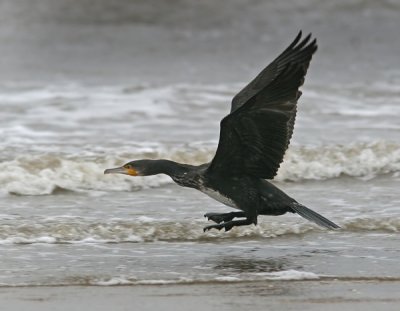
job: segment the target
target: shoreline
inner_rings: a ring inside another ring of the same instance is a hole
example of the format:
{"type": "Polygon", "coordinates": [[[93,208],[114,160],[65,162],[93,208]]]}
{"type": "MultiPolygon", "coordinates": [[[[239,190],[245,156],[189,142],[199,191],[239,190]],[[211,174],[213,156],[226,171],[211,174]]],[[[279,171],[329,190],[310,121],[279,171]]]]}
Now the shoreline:
{"type": "Polygon", "coordinates": [[[308,280],[286,281],[235,282],[192,284],[95,286],[45,286],[23,287],[0,287],[0,300],[3,310],[11,311],[24,310],[80,310],[85,306],[90,310],[104,311],[109,310],[178,310],[183,306],[190,307],[190,311],[219,310],[243,310],[247,308],[254,310],[298,310],[302,309],[311,310],[355,310],[397,310],[400,303],[400,280],[394,278],[375,280],[308,280]]]}

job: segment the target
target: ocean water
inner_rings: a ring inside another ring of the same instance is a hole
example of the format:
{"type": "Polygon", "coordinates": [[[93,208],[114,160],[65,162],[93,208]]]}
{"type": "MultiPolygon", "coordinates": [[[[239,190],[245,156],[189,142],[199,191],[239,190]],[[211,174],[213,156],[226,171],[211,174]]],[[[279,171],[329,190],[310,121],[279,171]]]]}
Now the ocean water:
{"type": "Polygon", "coordinates": [[[236,2],[218,18],[217,9],[229,7],[224,1],[219,4],[206,1],[200,6],[190,1],[173,3],[177,14],[162,7],[119,1],[112,7],[101,1],[95,9],[83,0],[81,10],[73,11],[64,0],[55,4],[42,0],[34,9],[28,1],[7,1],[2,12],[1,49],[3,57],[0,92],[0,286],[77,285],[120,285],[315,279],[400,279],[400,195],[400,70],[396,62],[400,45],[396,40],[399,8],[396,1],[383,1],[380,7],[372,1],[339,1],[329,5],[315,1],[305,1],[303,5],[263,4],[256,1],[236,2]],[[294,136],[274,183],[299,201],[340,225],[342,230],[326,231],[296,215],[273,217],[259,216],[259,225],[236,228],[227,233],[215,231],[203,233],[203,227],[209,224],[203,216],[207,212],[224,212],[230,209],[194,190],[177,187],[167,176],[138,177],[103,175],[103,170],[140,158],[164,158],[186,163],[199,164],[212,160],[218,142],[219,122],[229,111],[231,98],[290,42],[301,26],[313,31],[320,42],[320,48],[311,64],[300,101],[294,136]],[[27,24],[32,28],[29,34],[21,31],[27,24]]]}

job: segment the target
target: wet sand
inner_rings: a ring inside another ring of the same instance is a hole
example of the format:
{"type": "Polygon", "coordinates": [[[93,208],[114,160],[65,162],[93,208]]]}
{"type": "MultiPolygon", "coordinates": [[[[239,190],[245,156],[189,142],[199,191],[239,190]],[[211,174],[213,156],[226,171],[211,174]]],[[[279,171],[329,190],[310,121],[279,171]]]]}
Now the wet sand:
{"type": "Polygon", "coordinates": [[[317,281],[296,281],[287,282],[283,281],[265,282],[179,285],[149,285],[105,287],[93,286],[33,287],[6,287],[0,288],[0,302],[3,310],[11,311],[32,310],[80,310],[84,309],[101,311],[106,310],[190,310],[194,311],[215,310],[309,310],[340,310],[398,310],[400,303],[400,280],[378,280],[356,281],[331,280],[325,281],[317,281]]]}

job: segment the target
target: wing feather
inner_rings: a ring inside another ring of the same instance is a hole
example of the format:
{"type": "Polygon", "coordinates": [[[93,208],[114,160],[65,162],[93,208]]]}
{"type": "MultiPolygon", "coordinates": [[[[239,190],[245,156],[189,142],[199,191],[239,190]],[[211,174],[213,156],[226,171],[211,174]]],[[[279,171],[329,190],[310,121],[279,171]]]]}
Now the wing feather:
{"type": "Polygon", "coordinates": [[[299,88],[303,83],[311,59],[317,48],[315,39],[310,42],[311,34],[301,41],[301,31],[292,43],[269,65],[251,82],[232,99],[231,113],[221,121],[220,134],[220,139],[216,154],[209,167],[208,171],[217,171],[223,174],[248,174],[262,178],[271,179],[276,175],[292,136],[297,109],[297,101],[301,95],[299,88]]]}
{"type": "MultiPolygon", "coordinates": [[[[271,63],[244,88],[232,99],[231,112],[235,111],[261,90],[267,86],[272,81],[286,68],[288,64],[297,61],[301,61],[303,57],[307,55],[310,52],[302,49],[309,41],[312,35],[310,34],[300,42],[302,32],[300,31],[292,43],[271,63]]],[[[309,49],[316,48],[316,41],[315,40],[308,45],[309,49]]]]}

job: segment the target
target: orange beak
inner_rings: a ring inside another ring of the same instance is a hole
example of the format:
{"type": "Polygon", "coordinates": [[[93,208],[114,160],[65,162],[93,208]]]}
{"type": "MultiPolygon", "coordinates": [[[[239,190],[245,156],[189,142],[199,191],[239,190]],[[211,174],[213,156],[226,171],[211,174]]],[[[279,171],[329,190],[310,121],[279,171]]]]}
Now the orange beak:
{"type": "Polygon", "coordinates": [[[132,176],[137,176],[139,175],[137,171],[135,169],[131,168],[126,168],[123,166],[121,167],[114,168],[108,169],[107,168],[104,172],[104,174],[124,174],[132,176]]]}

